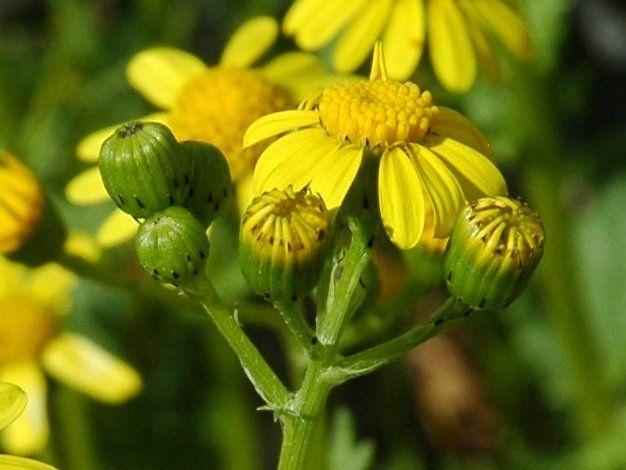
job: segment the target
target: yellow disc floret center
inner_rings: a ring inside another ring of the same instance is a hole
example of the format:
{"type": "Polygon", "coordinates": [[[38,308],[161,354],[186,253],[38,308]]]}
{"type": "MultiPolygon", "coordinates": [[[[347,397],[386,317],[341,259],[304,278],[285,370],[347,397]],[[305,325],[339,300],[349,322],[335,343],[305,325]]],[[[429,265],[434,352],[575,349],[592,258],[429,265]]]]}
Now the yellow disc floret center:
{"type": "Polygon", "coordinates": [[[366,82],[342,84],[326,88],[320,99],[319,110],[321,123],[328,133],[349,142],[371,147],[382,146],[388,147],[397,143],[418,142],[425,136],[429,129],[433,116],[438,112],[437,107],[432,104],[432,97],[429,91],[421,92],[418,86],[410,82],[402,83],[385,80],[375,80],[366,82]]]}
{"type": "Polygon", "coordinates": [[[175,106],[171,109],[170,124],[178,140],[197,140],[211,143],[219,148],[227,157],[233,177],[236,180],[251,170],[264,147],[257,146],[243,150],[242,146],[243,136],[248,126],[255,120],[263,115],[285,109],[293,104],[289,93],[254,70],[221,68],[210,68],[190,81],[181,93],[175,106]]]}
{"type": "Polygon", "coordinates": [[[44,347],[56,334],[59,317],[52,310],[29,297],[18,295],[7,295],[0,298],[0,309],[2,313],[0,320],[0,363],[9,361],[36,360],[44,347]]]}

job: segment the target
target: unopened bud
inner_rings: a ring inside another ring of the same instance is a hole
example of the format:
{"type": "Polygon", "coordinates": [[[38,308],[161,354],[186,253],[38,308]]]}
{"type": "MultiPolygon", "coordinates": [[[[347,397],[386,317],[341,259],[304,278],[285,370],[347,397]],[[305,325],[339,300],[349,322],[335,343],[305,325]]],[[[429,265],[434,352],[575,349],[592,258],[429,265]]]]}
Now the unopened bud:
{"type": "Polygon", "coordinates": [[[190,167],[190,181],[187,199],[184,206],[206,227],[226,208],[233,194],[233,186],[227,161],[218,148],[210,144],[196,141],[186,141],[181,143],[181,149],[184,155],[188,159],[190,167]]]}
{"type": "Polygon", "coordinates": [[[318,281],[324,259],[324,250],[329,224],[329,215],[322,199],[307,189],[295,192],[290,185],[286,190],[275,189],[264,193],[253,200],[243,217],[240,239],[240,264],[242,272],[253,291],[264,296],[267,300],[293,300],[311,290],[318,281]]]}
{"type": "Polygon", "coordinates": [[[191,282],[195,276],[202,275],[209,251],[209,242],[204,228],[199,222],[188,210],[181,207],[174,206],[157,213],[148,218],[138,229],[135,245],[140,264],[147,273],[161,282],[183,287],[191,282]]]}
{"type": "Polygon", "coordinates": [[[539,218],[525,203],[503,196],[480,198],[465,207],[458,218],[449,241],[444,262],[448,291],[469,306],[480,309],[495,309],[506,307],[523,292],[543,253],[545,234],[543,226],[539,218]]]}
{"type": "Polygon", "coordinates": [[[189,164],[186,158],[181,157],[180,146],[171,132],[165,125],[154,122],[132,122],[119,127],[103,144],[100,152],[99,167],[105,188],[118,207],[135,218],[145,218],[172,205],[182,205],[187,197],[189,181],[189,164]]]}

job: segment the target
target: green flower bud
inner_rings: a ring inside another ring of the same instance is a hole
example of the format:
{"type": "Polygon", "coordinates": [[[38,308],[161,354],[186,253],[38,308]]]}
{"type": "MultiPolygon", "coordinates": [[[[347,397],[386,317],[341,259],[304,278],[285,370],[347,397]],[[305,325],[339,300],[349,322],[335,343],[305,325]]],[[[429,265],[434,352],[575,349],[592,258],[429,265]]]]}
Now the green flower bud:
{"type": "Polygon", "coordinates": [[[145,271],[154,278],[165,283],[170,283],[176,286],[185,286],[197,276],[202,274],[209,250],[209,242],[204,228],[188,210],[181,207],[173,206],[151,216],[139,227],[135,241],[135,245],[140,264],[145,271]]]}
{"type": "Polygon", "coordinates": [[[466,304],[474,308],[497,309],[507,306],[523,292],[542,255],[545,236],[544,228],[538,216],[520,201],[502,196],[480,198],[464,208],[457,220],[450,238],[444,260],[444,272],[446,273],[448,290],[466,304]]]}
{"type": "Polygon", "coordinates": [[[295,300],[299,296],[311,290],[317,282],[323,265],[326,240],[329,224],[329,216],[323,200],[317,195],[313,194],[306,188],[295,193],[290,185],[286,190],[275,189],[264,193],[254,199],[244,214],[241,226],[240,243],[240,267],[252,290],[270,300],[295,300]]]}
{"type": "Polygon", "coordinates": [[[231,199],[233,192],[233,186],[227,161],[219,149],[210,144],[194,141],[186,141],[181,143],[181,150],[190,163],[190,182],[187,199],[184,205],[204,226],[208,226],[223,210],[231,199]]]}
{"type": "Polygon", "coordinates": [[[100,151],[99,167],[105,188],[118,207],[135,218],[145,218],[172,205],[182,205],[187,197],[189,181],[189,164],[187,159],[182,157],[179,145],[170,130],[163,124],[152,122],[132,122],[119,127],[103,144],[100,151]]]}

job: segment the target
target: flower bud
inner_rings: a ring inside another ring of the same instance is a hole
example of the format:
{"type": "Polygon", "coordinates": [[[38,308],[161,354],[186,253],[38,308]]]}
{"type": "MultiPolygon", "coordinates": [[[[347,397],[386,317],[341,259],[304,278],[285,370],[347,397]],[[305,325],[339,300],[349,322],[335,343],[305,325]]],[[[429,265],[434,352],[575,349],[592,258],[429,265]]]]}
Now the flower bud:
{"type": "Polygon", "coordinates": [[[498,309],[507,306],[523,292],[542,255],[545,236],[543,225],[537,215],[525,204],[517,200],[502,196],[480,198],[464,208],[457,220],[450,238],[444,260],[444,272],[446,273],[448,290],[466,304],[477,309],[498,309]]]}
{"type": "Polygon", "coordinates": [[[185,286],[196,276],[202,274],[209,250],[209,242],[205,230],[195,217],[186,209],[177,206],[173,206],[151,216],[139,227],[135,243],[136,249],[140,264],[145,271],[154,278],[165,283],[170,283],[176,286],[185,286]]]}
{"type": "Polygon", "coordinates": [[[184,205],[200,222],[206,228],[223,210],[231,199],[233,192],[233,187],[228,162],[218,148],[210,144],[196,141],[186,141],[181,143],[181,150],[189,162],[190,168],[190,181],[187,200],[184,205]]]}
{"type": "Polygon", "coordinates": [[[189,181],[189,161],[182,157],[179,145],[170,130],[163,124],[152,122],[132,122],[119,127],[103,144],[100,151],[99,167],[105,188],[118,207],[135,218],[145,218],[172,205],[182,205],[187,197],[189,181]]]}
{"type": "Polygon", "coordinates": [[[323,265],[327,231],[329,226],[329,216],[322,198],[310,192],[307,188],[294,193],[293,188],[290,186],[284,190],[275,189],[264,193],[254,199],[243,216],[240,238],[240,267],[252,290],[270,300],[295,300],[299,296],[311,290],[317,282],[323,265]]]}

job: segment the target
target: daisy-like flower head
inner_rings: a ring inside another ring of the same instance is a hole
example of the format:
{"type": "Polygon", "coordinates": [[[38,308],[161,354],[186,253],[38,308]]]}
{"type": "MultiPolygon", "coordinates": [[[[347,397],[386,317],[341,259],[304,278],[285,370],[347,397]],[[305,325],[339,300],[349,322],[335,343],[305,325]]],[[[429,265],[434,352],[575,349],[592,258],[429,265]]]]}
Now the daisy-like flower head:
{"type": "MultiPolygon", "coordinates": [[[[301,98],[328,80],[323,65],[312,55],[301,52],[286,53],[278,56],[261,68],[252,67],[274,42],[278,32],[278,24],[270,17],[257,17],[243,24],[228,42],[218,65],[208,66],[195,56],[179,50],[164,47],[144,50],[132,58],[127,69],[129,83],[155,105],[165,111],[141,119],[165,123],[171,129],[178,140],[196,140],[210,143],[218,147],[227,158],[232,176],[237,184],[238,197],[247,204],[249,196],[245,183],[250,181],[253,167],[265,145],[243,149],[242,144],[243,134],[250,123],[260,116],[291,107],[301,98]]],[[[70,201],[79,204],[94,204],[109,200],[98,171],[95,167],[77,176],[67,187],[67,195],[70,201]]],[[[136,232],[136,223],[119,210],[103,224],[96,236],[103,246],[114,245],[130,238],[136,232]]],[[[115,130],[115,126],[91,134],[80,143],[77,150],[80,159],[96,162],[102,142],[115,130]]]]}
{"type": "Polygon", "coordinates": [[[119,403],[137,394],[142,386],[141,379],[133,369],[85,337],[60,330],[61,317],[68,308],[70,292],[75,282],[74,276],[56,264],[48,264],[33,270],[0,258],[0,382],[10,382],[18,385],[28,393],[29,402],[21,416],[0,433],[0,442],[3,448],[15,454],[26,455],[36,453],[46,444],[49,432],[46,412],[47,390],[45,372],[100,401],[107,403],[119,403]]]}
{"type": "Polygon", "coordinates": [[[330,2],[323,0],[296,0],[285,17],[283,28],[286,33],[294,36],[297,44],[305,50],[317,50],[338,37],[332,56],[334,67],[340,71],[352,71],[364,61],[378,38],[382,40],[391,78],[402,80],[407,79],[419,64],[426,41],[435,73],[445,87],[454,92],[465,92],[474,82],[478,66],[481,65],[489,80],[496,81],[499,75],[498,62],[488,33],[492,34],[512,53],[519,59],[527,59],[531,53],[530,39],[524,23],[517,11],[507,4],[506,0],[337,0],[330,2]]]}
{"type": "Polygon", "coordinates": [[[438,238],[448,236],[465,200],[472,200],[483,195],[506,194],[506,182],[491,160],[491,150],[485,138],[475,126],[459,113],[434,104],[431,94],[411,82],[401,83],[387,79],[381,44],[377,42],[370,80],[330,86],[315,98],[305,102],[298,110],[283,111],[260,118],[251,125],[244,138],[244,145],[251,146],[268,138],[287,133],[267,147],[255,168],[254,181],[256,193],[291,185],[302,188],[306,185],[322,196],[329,210],[340,206],[357,173],[363,158],[380,158],[378,177],[378,196],[382,220],[389,238],[402,249],[411,248],[418,243],[427,225],[432,224],[433,235],[438,238]]]}
{"type": "Polygon", "coordinates": [[[0,149],[0,186],[2,190],[0,194],[0,253],[11,253],[20,247],[25,239],[31,235],[41,215],[43,202],[43,195],[37,179],[30,170],[9,153],[0,149]]]}

